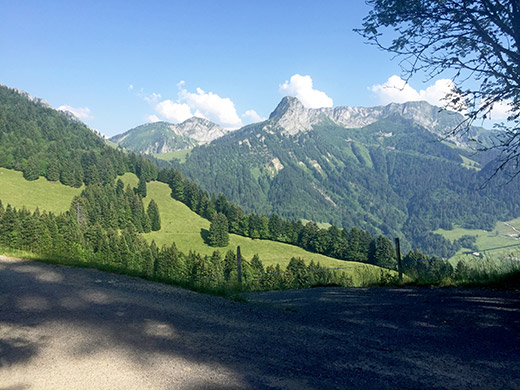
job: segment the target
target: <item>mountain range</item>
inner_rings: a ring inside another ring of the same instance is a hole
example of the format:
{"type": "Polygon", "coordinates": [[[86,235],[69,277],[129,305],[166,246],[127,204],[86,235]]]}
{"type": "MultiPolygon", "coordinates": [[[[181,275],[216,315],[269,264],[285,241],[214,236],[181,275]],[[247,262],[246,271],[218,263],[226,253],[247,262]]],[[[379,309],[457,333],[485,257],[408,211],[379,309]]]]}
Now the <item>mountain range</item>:
{"type": "MultiPolygon", "coordinates": [[[[500,174],[489,180],[495,169],[492,153],[476,154],[468,148],[476,139],[485,142],[493,137],[492,132],[479,128],[469,128],[465,136],[443,139],[441,134],[457,125],[462,117],[422,102],[414,102],[369,108],[306,109],[296,98],[284,98],[266,121],[249,125],[234,131],[227,131],[201,118],[193,118],[179,125],[160,123],[141,126],[120,137],[120,141],[138,139],[143,150],[153,152],[179,148],[190,149],[184,161],[174,160],[169,165],[192,179],[209,194],[222,194],[242,207],[245,212],[330,223],[347,228],[357,226],[374,234],[382,233],[388,237],[401,237],[426,253],[447,256],[452,249],[449,241],[432,232],[439,228],[463,227],[491,229],[497,220],[510,220],[520,215],[520,205],[517,198],[520,188],[519,178],[499,186],[500,174]],[[157,140],[172,134],[177,135],[177,143],[166,147],[157,140]],[[147,144],[147,134],[155,135],[156,141],[147,144]]],[[[149,180],[157,178],[158,168],[149,160],[108,147],[103,139],[77,121],[15,90],[0,87],[0,166],[23,171],[25,179],[34,180],[43,174],[50,180],[73,186],[106,182],[125,172],[135,172],[149,180]]]]}
{"type": "Polygon", "coordinates": [[[222,193],[249,212],[271,215],[275,213],[287,218],[312,220],[348,227],[355,225],[372,232],[405,237],[414,242],[421,242],[423,251],[442,253],[441,247],[448,245],[438,236],[431,233],[436,229],[462,226],[476,228],[490,228],[498,218],[509,219],[520,213],[520,208],[513,195],[520,187],[517,181],[501,186],[492,185],[479,189],[493,173],[492,153],[475,154],[471,147],[492,140],[494,132],[471,126],[457,136],[445,136],[465,119],[459,114],[441,109],[424,102],[413,102],[369,108],[347,107],[308,109],[296,98],[285,96],[266,121],[249,125],[221,136],[208,143],[194,147],[183,162],[173,160],[172,164],[210,193],[222,193]]]}
{"type": "MultiPolygon", "coordinates": [[[[306,108],[296,97],[284,97],[265,123],[264,132],[277,132],[284,135],[291,136],[312,130],[314,126],[328,122],[344,128],[360,128],[390,117],[396,116],[409,120],[458,146],[465,147],[475,146],[475,142],[486,142],[493,133],[474,126],[462,128],[456,136],[449,134],[454,128],[464,127],[464,117],[458,113],[433,106],[423,101],[400,104],[394,103],[385,106],[369,107],[350,107],[320,108],[316,109],[306,108]]],[[[150,154],[167,153],[173,151],[189,149],[199,145],[203,145],[232,132],[206,119],[193,117],[177,125],[165,122],[156,122],[141,125],[109,139],[127,150],[150,154]]]]}

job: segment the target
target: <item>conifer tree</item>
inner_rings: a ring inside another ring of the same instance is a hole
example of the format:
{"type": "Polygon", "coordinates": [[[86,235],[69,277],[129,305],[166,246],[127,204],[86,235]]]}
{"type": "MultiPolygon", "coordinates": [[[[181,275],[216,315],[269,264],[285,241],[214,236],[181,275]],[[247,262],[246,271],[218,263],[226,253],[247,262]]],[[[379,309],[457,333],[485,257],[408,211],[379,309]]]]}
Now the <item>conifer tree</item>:
{"type": "Polygon", "coordinates": [[[23,171],[23,177],[27,180],[31,181],[36,180],[39,178],[40,174],[40,169],[38,157],[36,155],[32,155],[34,156],[29,157],[23,171]]]}
{"type": "Polygon", "coordinates": [[[264,273],[264,267],[258,255],[259,254],[255,254],[252,259],[251,262],[251,267],[253,272],[259,274],[264,273]]]}
{"type": "Polygon", "coordinates": [[[147,208],[147,213],[150,220],[151,226],[151,230],[154,231],[159,231],[161,228],[161,224],[159,210],[156,202],[152,199],[149,204],[147,208]]]}
{"type": "Polygon", "coordinates": [[[226,281],[228,281],[233,273],[236,275],[237,261],[236,255],[233,251],[229,250],[226,254],[224,259],[223,266],[224,277],[226,281]]]}
{"type": "Polygon", "coordinates": [[[143,175],[139,179],[138,186],[134,190],[135,193],[141,196],[141,198],[142,198],[146,197],[147,193],[146,181],[143,175]]]}
{"type": "Polygon", "coordinates": [[[227,246],[229,242],[228,225],[227,219],[225,215],[221,213],[216,213],[212,221],[210,226],[208,239],[211,246],[219,247],[223,247],[227,246]]]}
{"type": "Polygon", "coordinates": [[[172,173],[171,177],[170,186],[172,189],[172,197],[177,200],[182,201],[184,201],[184,181],[181,174],[179,170],[174,170],[172,173]]]}
{"type": "Polygon", "coordinates": [[[142,221],[143,232],[146,233],[152,232],[151,231],[151,223],[150,219],[146,213],[144,212],[144,208],[143,206],[142,221]]]}
{"type": "Polygon", "coordinates": [[[60,169],[59,164],[56,158],[52,157],[49,161],[49,163],[47,167],[46,176],[47,180],[52,181],[58,181],[60,178],[60,169]]]}
{"type": "Polygon", "coordinates": [[[386,268],[394,269],[396,265],[395,250],[390,240],[383,236],[379,235],[376,239],[371,242],[370,246],[369,255],[371,258],[369,259],[371,263],[386,268]]]}
{"type": "Polygon", "coordinates": [[[61,183],[67,186],[73,186],[74,184],[74,176],[73,165],[70,161],[70,160],[65,159],[60,173],[60,179],[61,183]]]}

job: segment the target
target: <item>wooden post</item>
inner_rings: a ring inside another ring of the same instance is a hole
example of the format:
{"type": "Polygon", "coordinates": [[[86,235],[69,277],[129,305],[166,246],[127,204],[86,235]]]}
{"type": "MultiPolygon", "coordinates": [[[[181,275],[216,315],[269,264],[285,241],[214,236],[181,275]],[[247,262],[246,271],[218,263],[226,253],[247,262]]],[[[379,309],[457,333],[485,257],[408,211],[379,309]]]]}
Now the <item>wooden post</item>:
{"type": "Polygon", "coordinates": [[[395,238],[396,255],[397,257],[398,265],[399,281],[402,282],[402,274],[403,276],[402,269],[401,255],[400,248],[400,243],[399,238],[395,238]]]}
{"type": "Polygon", "coordinates": [[[240,246],[237,246],[237,277],[238,283],[241,288],[242,285],[242,274],[241,255],[240,246]]]}

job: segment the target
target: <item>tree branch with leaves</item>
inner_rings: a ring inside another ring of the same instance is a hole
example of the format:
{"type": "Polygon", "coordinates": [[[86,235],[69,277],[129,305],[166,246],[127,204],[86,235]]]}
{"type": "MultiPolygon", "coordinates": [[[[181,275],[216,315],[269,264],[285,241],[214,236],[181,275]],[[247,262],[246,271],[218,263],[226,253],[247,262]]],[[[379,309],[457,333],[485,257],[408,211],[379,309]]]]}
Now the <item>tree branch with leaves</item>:
{"type": "Polygon", "coordinates": [[[445,107],[464,113],[466,120],[447,135],[454,135],[467,131],[475,121],[489,119],[494,106],[498,104],[507,104],[509,108],[507,123],[495,125],[498,131],[494,144],[484,149],[497,149],[501,153],[497,170],[505,169],[514,176],[520,173],[520,1],[514,0],[367,0],[367,4],[373,7],[360,28],[355,30],[371,43],[383,50],[393,53],[398,57],[406,80],[419,73],[425,73],[430,80],[442,74],[449,74],[456,88],[446,98],[445,107]]]}

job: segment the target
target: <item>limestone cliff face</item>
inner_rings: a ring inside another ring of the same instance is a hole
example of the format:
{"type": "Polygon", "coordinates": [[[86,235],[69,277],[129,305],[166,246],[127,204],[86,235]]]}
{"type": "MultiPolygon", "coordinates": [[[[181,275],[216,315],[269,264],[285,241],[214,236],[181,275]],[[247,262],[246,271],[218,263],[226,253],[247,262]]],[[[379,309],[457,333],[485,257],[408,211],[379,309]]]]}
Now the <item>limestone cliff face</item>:
{"type": "Polygon", "coordinates": [[[385,106],[369,107],[357,107],[315,108],[306,108],[297,98],[285,96],[270,116],[263,130],[270,132],[279,132],[285,135],[294,135],[298,133],[312,130],[313,126],[327,120],[346,128],[360,128],[395,115],[411,121],[437,135],[444,136],[463,122],[464,118],[461,114],[440,108],[423,101],[417,101],[400,104],[394,103],[385,106]]]}
{"type": "Polygon", "coordinates": [[[195,140],[200,144],[208,143],[228,133],[230,130],[225,129],[218,125],[206,119],[196,117],[192,117],[181,123],[174,126],[179,130],[181,134],[195,140]]]}

